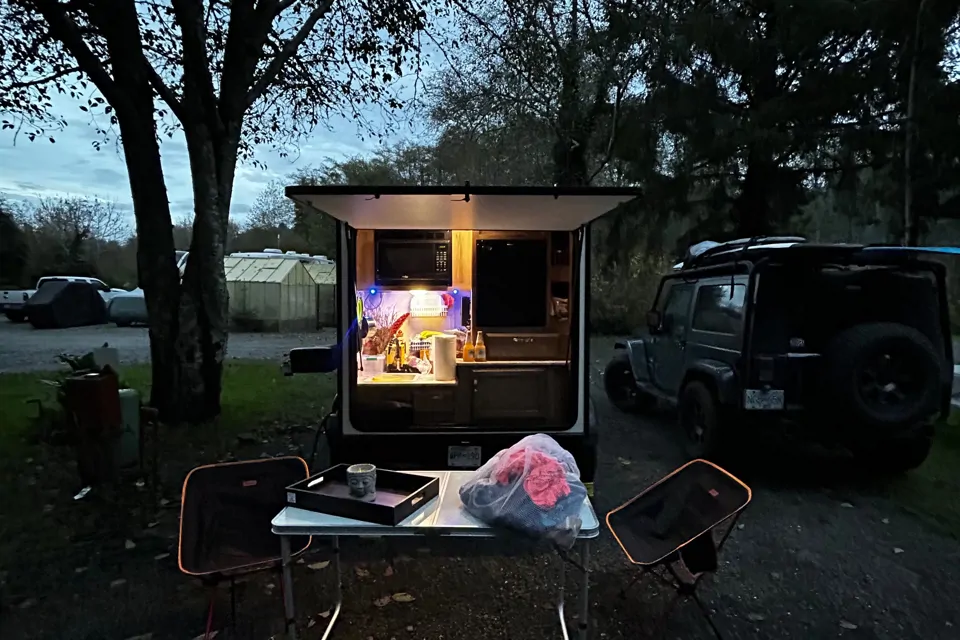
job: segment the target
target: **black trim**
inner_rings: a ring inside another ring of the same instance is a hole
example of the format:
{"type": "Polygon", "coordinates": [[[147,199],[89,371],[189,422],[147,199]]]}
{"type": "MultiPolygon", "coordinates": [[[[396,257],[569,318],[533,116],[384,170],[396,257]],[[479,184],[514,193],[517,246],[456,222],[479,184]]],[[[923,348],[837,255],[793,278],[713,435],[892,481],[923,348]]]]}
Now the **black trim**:
{"type": "MultiPolygon", "coordinates": [[[[526,430],[515,430],[502,433],[482,434],[471,433],[453,434],[420,433],[366,434],[362,436],[343,436],[340,425],[336,424],[330,430],[331,464],[354,463],[361,460],[390,470],[447,470],[447,446],[481,446],[481,465],[500,451],[515,444],[524,437],[539,432],[526,430]]],[[[565,433],[548,433],[558,444],[573,455],[579,469],[582,482],[594,482],[597,469],[597,434],[565,433]]]]}
{"type": "Polygon", "coordinates": [[[378,198],[383,195],[461,195],[467,197],[471,195],[536,195],[557,197],[564,196],[628,196],[639,197],[643,195],[643,190],[638,187],[568,187],[546,186],[474,186],[468,182],[461,186],[380,185],[376,186],[348,185],[297,185],[285,187],[285,197],[328,195],[367,195],[374,198],[378,198]]]}

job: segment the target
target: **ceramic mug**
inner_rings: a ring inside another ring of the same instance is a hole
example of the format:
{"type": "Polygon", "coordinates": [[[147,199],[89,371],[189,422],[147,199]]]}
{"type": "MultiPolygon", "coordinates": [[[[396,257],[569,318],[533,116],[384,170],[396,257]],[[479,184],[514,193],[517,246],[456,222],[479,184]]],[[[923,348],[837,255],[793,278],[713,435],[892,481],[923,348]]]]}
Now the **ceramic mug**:
{"type": "Polygon", "coordinates": [[[376,493],[376,466],[372,464],[355,464],[348,467],[346,471],[349,490],[352,497],[366,501],[371,501],[375,499],[376,493]]]}

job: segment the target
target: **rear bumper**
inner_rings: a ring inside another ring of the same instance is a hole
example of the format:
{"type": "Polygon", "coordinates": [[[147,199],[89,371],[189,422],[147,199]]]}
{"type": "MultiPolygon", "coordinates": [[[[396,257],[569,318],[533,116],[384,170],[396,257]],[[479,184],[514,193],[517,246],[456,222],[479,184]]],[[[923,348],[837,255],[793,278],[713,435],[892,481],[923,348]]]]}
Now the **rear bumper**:
{"type": "Polygon", "coordinates": [[[0,313],[4,313],[16,311],[21,311],[25,308],[25,303],[9,302],[0,302],[0,313]]]}
{"type": "MultiPolygon", "coordinates": [[[[517,433],[473,434],[389,433],[381,433],[343,436],[339,424],[338,416],[331,417],[330,434],[331,464],[367,462],[389,469],[428,470],[466,469],[448,466],[448,446],[477,446],[481,448],[481,464],[486,462],[498,452],[515,444],[524,437],[533,433],[517,433]]],[[[558,444],[573,455],[580,470],[581,480],[585,483],[593,482],[597,465],[597,442],[595,434],[551,434],[558,444]]]]}

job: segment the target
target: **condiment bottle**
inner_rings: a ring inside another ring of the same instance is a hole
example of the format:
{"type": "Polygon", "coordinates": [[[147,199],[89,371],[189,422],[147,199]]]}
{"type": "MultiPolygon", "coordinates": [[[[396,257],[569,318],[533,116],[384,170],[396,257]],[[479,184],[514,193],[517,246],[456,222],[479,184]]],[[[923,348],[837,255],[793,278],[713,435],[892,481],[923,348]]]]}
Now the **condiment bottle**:
{"type": "Polygon", "coordinates": [[[475,359],[475,348],[471,341],[469,336],[467,336],[463,349],[463,362],[473,362],[475,359]]]}
{"type": "Polygon", "coordinates": [[[475,346],[474,347],[474,357],[475,361],[480,362],[486,362],[486,348],[484,343],[483,336],[482,332],[478,332],[475,346]]]}

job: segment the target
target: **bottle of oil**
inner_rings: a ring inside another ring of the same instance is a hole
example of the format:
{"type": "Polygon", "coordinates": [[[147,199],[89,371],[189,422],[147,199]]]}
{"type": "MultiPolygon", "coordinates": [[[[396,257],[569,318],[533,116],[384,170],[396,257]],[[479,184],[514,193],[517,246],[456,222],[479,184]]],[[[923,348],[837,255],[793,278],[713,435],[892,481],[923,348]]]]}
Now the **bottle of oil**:
{"type": "Polygon", "coordinates": [[[473,362],[475,359],[475,347],[471,340],[468,334],[463,349],[463,362],[473,362]]]}
{"type": "Polygon", "coordinates": [[[483,336],[482,332],[478,332],[476,342],[474,349],[474,355],[475,361],[480,362],[486,362],[486,348],[484,343],[483,336]]]}

